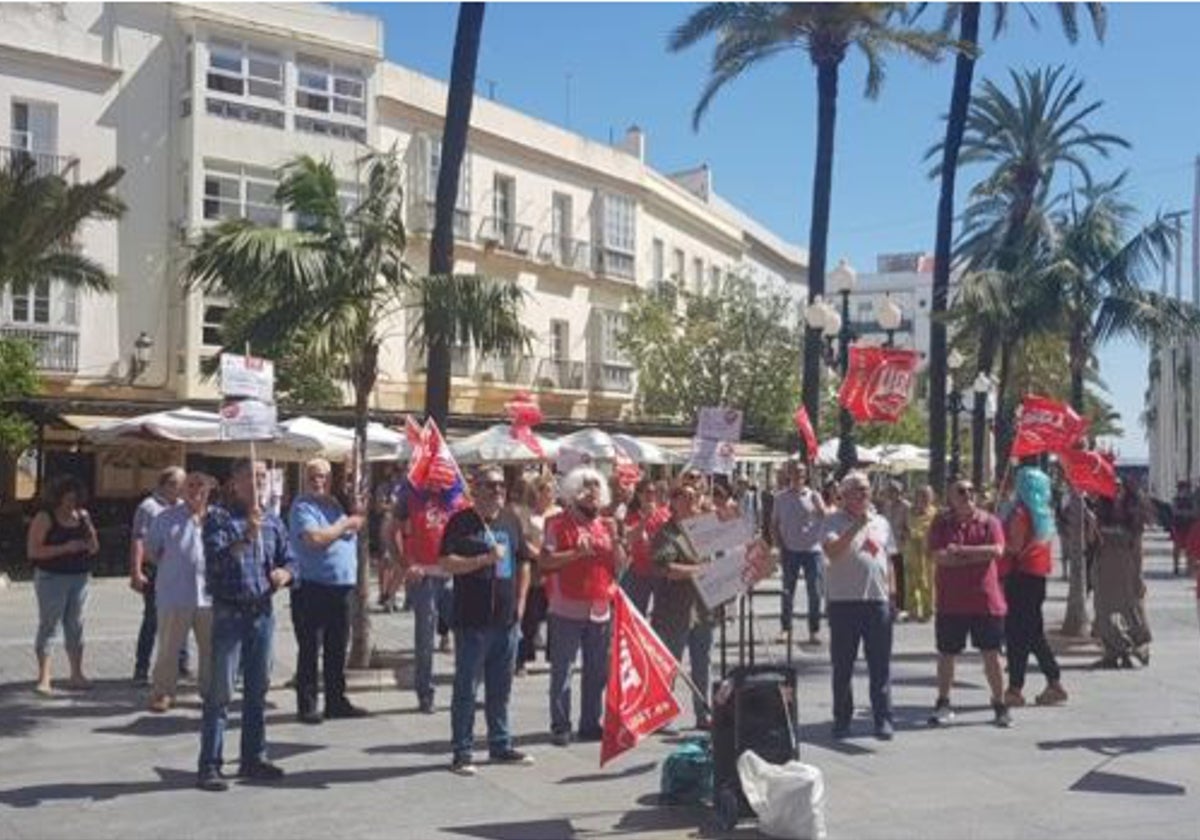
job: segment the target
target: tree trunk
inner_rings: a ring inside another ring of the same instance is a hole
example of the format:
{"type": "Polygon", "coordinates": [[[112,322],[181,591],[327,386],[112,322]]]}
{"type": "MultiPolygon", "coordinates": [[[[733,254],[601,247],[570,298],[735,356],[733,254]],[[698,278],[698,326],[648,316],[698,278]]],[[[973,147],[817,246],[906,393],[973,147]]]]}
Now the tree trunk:
{"type": "MultiPolygon", "coordinates": [[[[366,438],[369,415],[369,398],[377,380],[378,347],[372,344],[364,352],[354,379],[355,399],[355,432],[353,474],[354,499],[350,500],[355,512],[366,516],[370,498],[367,482],[366,438]]],[[[372,653],[370,611],[370,573],[369,534],[363,529],[357,536],[357,570],[354,612],[352,618],[350,649],[347,664],[352,670],[369,668],[372,653]]]]}
{"type": "MultiPolygon", "coordinates": [[[[954,82],[944,141],[940,191],[938,207],[931,308],[929,421],[930,425],[930,482],[939,497],[944,498],[946,475],[946,440],[947,332],[943,317],[948,308],[948,300],[953,230],[956,170],[968,112],[975,60],[968,52],[959,52],[956,59],[954,82]]],[[[959,40],[973,48],[978,42],[980,3],[965,3],[961,8],[959,40]]]]}
{"type": "Polygon", "coordinates": [[[1075,637],[1084,637],[1090,632],[1090,622],[1086,592],[1086,564],[1084,523],[1085,519],[1084,503],[1081,495],[1072,492],[1068,502],[1071,515],[1068,519],[1077,518],[1077,524],[1068,529],[1070,533],[1059,534],[1063,551],[1063,561],[1067,568],[1068,576],[1068,587],[1067,604],[1061,632],[1064,636],[1075,637]]]}
{"type": "Polygon", "coordinates": [[[1009,399],[1008,395],[1011,375],[1012,356],[1015,349],[1011,342],[1006,342],[1001,346],[996,394],[996,409],[994,421],[994,428],[996,455],[994,467],[995,484],[999,487],[1008,468],[1008,460],[1011,447],[1012,415],[1008,405],[1009,399]]]}
{"type": "MultiPolygon", "coordinates": [[[[479,47],[485,7],[484,3],[461,3],[459,11],[441,150],[440,167],[436,189],[435,222],[430,245],[430,276],[453,274],[454,258],[454,217],[459,185],[461,164],[465,155],[473,100],[479,47]]],[[[434,336],[429,343],[426,371],[426,414],[434,420],[444,430],[449,412],[451,371],[449,336],[434,336]]]]}
{"type": "MultiPolygon", "coordinates": [[[[824,295],[830,210],[839,65],[837,61],[827,61],[817,64],[818,98],[818,128],[810,226],[808,281],[808,300],[810,304],[818,296],[824,295]]],[[[822,350],[821,334],[806,325],[803,364],[802,395],[804,404],[815,429],[819,428],[822,350]]]]}

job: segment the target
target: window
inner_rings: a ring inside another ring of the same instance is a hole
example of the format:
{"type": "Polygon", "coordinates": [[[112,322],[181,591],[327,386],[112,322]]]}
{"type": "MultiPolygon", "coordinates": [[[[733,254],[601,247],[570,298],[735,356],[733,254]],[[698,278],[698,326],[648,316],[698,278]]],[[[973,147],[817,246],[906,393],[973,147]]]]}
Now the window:
{"type": "Polygon", "coordinates": [[[240,97],[247,96],[283,103],[283,62],[280,54],[237,43],[216,39],[209,41],[209,65],[206,76],[206,89],[217,93],[240,97]]]}
{"type": "Polygon", "coordinates": [[[515,199],[515,182],[513,178],[497,174],[494,178],[493,201],[493,214],[496,220],[497,226],[502,234],[507,233],[510,225],[515,221],[514,213],[515,199]]]}
{"type": "Polygon", "coordinates": [[[698,293],[702,292],[704,279],[704,267],[703,260],[697,257],[693,259],[692,284],[694,290],[698,293]]]}
{"type": "Polygon", "coordinates": [[[626,360],[619,346],[619,341],[625,330],[626,320],[624,313],[610,310],[601,311],[600,324],[600,358],[602,362],[624,364],[626,360]]]}
{"type": "Polygon", "coordinates": [[[550,333],[549,340],[550,358],[555,361],[564,361],[569,359],[569,322],[556,319],[550,321],[550,333]]]}
{"type": "MultiPolygon", "coordinates": [[[[436,192],[441,163],[441,137],[436,137],[429,140],[429,154],[427,160],[426,199],[431,202],[436,201],[436,192]]],[[[458,194],[456,204],[457,210],[470,211],[470,154],[465,152],[460,171],[458,194]]]]}
{"type": "Polygon", "coordinates": [[[552,233],[555,239],[560,241],[569,240],[572,236],[573,231],[572,208],[572,196],[560,193],[554,193],[552,199],[552,233]]]}
{"type": "Polygon", "coordinates": [[[652,274],[654,282],[660,283],[664,280],[665,266],[664,242],[660,239],[654,239],[652,245],[652,274]]]}
{"type": "Polygon", "coordinates": [[[676,248],[673,254],[673,279],[682,287],[686,281],[685,266],[685,256],[683,250],[676,248]]]}
{"type": "Polygon", "coordinates": [[[203,311],[202,334],[202,345],[209,347],[222,347],[221,329],[229,309],[229,307],[222,305],[206,305],[203,311]]]}
{"type": "Polygon", "coordinates": [[[254,167],[210,163],[206,165],[204,188],[203,217],[207,220],[220,220],[245,218],[260,225],[279,227],[282,223],[282,209],[275,199],[275,192],[277,188],[276,174],[271,170],[254,167]]]}
{"type": "Polygon", "coordinates": [[[283,130],[285,122],[284,112],[271,109],[257,107],[252,105],[230,102],[220,99],[206,98],[206,112],[210,115],[254,124],[265,125],[283,130]]]}
{"type": "Polygon", "coordinates": [[[710,290],[713,295],[719,294],[721,289],[721,272],[719,266],[711,265],[709,271],[709,280],[710,290]]]}
{"type": "Polygon", "coordinates": [[[69,326],[78,326],[79,320],[79,287],[61,282],[60,286],[62,311],[62,323],[69,326]]]}
{"type": "Polygon", "coordinates": [[[635,277],[636,221],[636,208],[634,200],[626,196],[605,193],[600,200],[599,237],[602,247],[599,266],[602,272],[630,278],[635,277]]]}
{"type": "Polygon", "coordinates": [[[50,324],[50,282],[46,280],[41,280],[32,287],[13,287],[11,301],[11,322],[25,324],[50,324]]]}
{"type": "Polygon", "coordinates": [[[13,100],[11,104],[10,144],[14,149],[52,156],[57,153],[57,118],[56,106],[52,104],[13,100]]]}
{"type": "Polygon", "coordinates": [[[366,116],[365,93],[365,81],[361,72],[356,69],[333,65],[321,59],[308,56],[297,56],[297,87],[295,103],[297,107],[317,112],[340,114],[364,120],[366,116]]]}

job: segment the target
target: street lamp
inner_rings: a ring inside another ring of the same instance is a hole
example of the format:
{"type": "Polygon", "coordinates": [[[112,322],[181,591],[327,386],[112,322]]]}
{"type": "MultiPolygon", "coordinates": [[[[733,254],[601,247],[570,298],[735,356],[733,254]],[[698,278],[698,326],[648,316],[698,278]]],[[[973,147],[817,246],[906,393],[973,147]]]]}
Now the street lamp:
{"type": "Polygon", "coordinates": [[[947,366],[949,371],[948,382],[948,408],[951,418],[951,448],[949,472],[951,482],[958,480],[959,475],[961,452],[960,429],[959,425],[963,402],[961,393],[955,386],[954,380],[957,372],[964,363],[965,359],[958,350],[954,348],[947,358],[947,366]]]}
{"type": "Polygon", "coordinates": [[[130,369],[129,381],[131,385],[138,377],[142,375],[149,366],[154,345],[154,339],[146,332],[142,330],[134,342],[132,362],[130,369]]]}
{"type": "Polygon", "coordinates": [[[890,347],[894,346],[894,334],[900,327],[903,321],[903,310],[897,303],[892,300],[889,294],[879,309],[877,316],[878,325],[886,332],[885,346],[890,347]]]}
{"type": "MultiPolygon", "coordinates": [[[[838,368],[843,380],[847,374],[849,363],[849,348],[855,337],[850,323],[849,299],[855,285],[857,277],[856,272],[844,257],[829,274],[829,286],[833,291],[841,296],[841,317],[827,318],[827,336],[833,336],[835,323],[839,327],[836,331],[840,346],[838,352],[838,368]]],[[[857,448],[854,441],[854,424],[853,419],[846,407],[839,407],[839,435],[838,458],[840,475],[845,475],[857,464],[857,448]]]]}
{"type": "Polygon", "coordinates": [[[986,372],[980,370],[972,385],[972,391],[974,395],[974,410],[972,434],[972,453],[973,457],[972,474],[973,483],[978,487],[983,487],[985,472],[985,453],[988,417],[988,404],[993,385],[991,378],[986,372]]]}

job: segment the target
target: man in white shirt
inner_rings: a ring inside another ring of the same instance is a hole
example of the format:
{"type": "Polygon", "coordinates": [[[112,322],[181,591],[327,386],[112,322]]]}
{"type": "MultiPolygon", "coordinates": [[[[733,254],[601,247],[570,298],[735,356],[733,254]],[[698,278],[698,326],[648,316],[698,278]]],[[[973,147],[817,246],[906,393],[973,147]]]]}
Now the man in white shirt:
{"type": "Polygon", "coordinates": [[[775,543],[780,548],[783,573],[783,588],[781,612],[781,631],[785,636],[791,628],[793,616],[794,594],[800,571],[804,572],[808,601],[807,618],[810,644],[819,644],[822,591],[822,560],[820,548],[825,510],[821,495],[808,486],[808,466],[802,463],[790,464],[790,486],[776,494],[771,516],[771,531],[775,543]]]}
{"type": "Polygon", "coordinates": [[[825,581],[830,632],[833,705],[833,736],[840,739],[848,736],[854,709],[851,680],[861,640],[868,666],[871,701],[876,737],[889,741],[894,735],[890,693],[890,661],[892,649],[892,599],[895,587],[889,557],[895,550],[892,529],[885,518],[871,511],[869,482],[865,474],[853,470],[841,481],[842,509],[825,518],[822,546],[828,559],[825,581]]]}

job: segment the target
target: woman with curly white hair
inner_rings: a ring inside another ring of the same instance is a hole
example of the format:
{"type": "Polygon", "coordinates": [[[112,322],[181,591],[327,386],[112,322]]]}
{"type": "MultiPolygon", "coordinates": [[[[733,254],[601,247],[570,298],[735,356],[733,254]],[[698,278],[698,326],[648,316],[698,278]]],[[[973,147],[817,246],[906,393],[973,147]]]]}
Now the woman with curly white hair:
{"type": "Polygon", "coordinates": [[[561,482],[560,495],[565,510],[547,520],[539,567],[546,575],[551,672],[549,701],[553,744],[564,747],[572,741],[570,673],[577,655],[582,648],[581,696],[578,737],[581,742],[601,740],[601,718],[607,673],[610,632],[610,590],[625,562],[625,552],[618,538],[616,522],[600,514],[610,503],[609,486],[604,476],[592,467],[580,467],[571,471],[561,482]]]}

